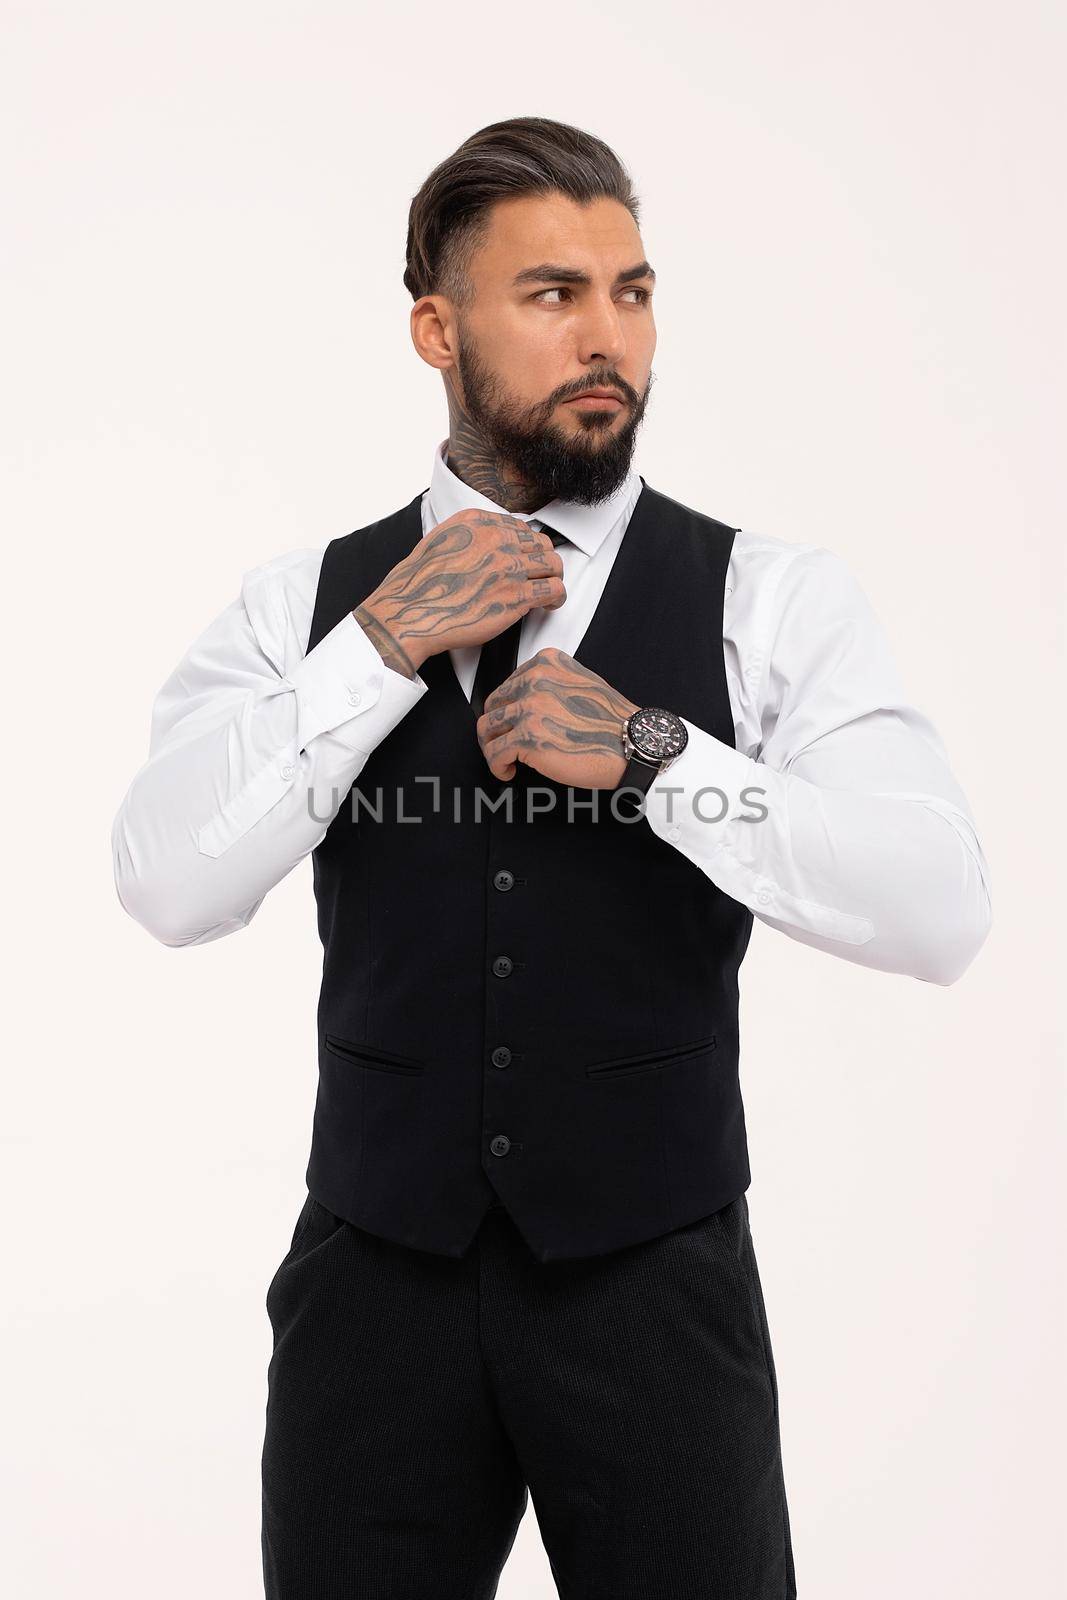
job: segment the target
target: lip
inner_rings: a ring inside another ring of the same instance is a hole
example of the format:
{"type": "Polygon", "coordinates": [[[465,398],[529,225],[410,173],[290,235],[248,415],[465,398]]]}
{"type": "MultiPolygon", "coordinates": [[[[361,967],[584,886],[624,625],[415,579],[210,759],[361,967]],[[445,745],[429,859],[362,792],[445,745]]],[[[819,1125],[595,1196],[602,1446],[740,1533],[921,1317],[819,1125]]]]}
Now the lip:
{"type": "Polygon", "coordinates": [[[609,391],[598,391],[594,390],[572,397],[563,403],[581,406],[600,406],[611,405],[620,406],[624,403],[616,393],[609,391]]]}

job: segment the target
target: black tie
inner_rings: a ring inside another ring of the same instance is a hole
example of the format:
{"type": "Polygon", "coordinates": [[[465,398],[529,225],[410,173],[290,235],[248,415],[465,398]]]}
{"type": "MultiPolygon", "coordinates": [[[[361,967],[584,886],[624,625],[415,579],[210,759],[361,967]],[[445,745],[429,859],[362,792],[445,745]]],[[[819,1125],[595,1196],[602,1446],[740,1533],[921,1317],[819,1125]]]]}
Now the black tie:
{"type": "MultiPolygon", "coordinates": [[[[476,719],[483,714],[485,698],[514,671],[517,663],[519,639],[524,618],[520,618],[499,633],[483,643],[478,662],[471,698],[472,713],[476,719]]],[[[554,547],[566,541],[566,536],[542,522],[541,528],[551,539],[554,547]]]]}

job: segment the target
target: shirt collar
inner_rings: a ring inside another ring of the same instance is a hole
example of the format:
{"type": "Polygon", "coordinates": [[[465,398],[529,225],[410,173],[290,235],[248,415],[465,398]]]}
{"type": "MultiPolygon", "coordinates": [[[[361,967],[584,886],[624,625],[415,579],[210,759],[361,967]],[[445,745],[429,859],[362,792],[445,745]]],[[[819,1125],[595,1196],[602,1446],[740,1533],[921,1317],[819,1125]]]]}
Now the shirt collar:
{"type": "MultiPolygon", "coordinates": [[[[632,508],[642,488],[641,476],[631,467],[625,479],[609,498],[596,505],[588,505],[560,499],[553,499],[533,513],[513,513],[525,520],[543,520],[563,535],[587,555],[593,555],[627,509],[632,508]]],[[[465,483],[446,464],[448,441],[446,437],[435,449],[429,490],[430,508],[434,526],[461,510],[471,507],[496,511],[505,509],[465,483]]]]}

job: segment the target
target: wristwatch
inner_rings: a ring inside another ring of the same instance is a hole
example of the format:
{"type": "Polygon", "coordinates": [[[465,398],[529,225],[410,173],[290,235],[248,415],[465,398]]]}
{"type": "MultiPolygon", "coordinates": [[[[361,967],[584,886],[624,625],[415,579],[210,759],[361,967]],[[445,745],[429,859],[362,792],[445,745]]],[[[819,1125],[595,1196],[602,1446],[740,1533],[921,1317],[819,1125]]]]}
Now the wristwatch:
{"type": "Polygon", "coordinates": [[[644,797],[655,778],[672,764],[687,746],[688,729],[680,717],[660,707],[649,706],[638,709],[625,720],[622,731],[623,754],[628,762],[618,789],[637,789],[644,797]]]}

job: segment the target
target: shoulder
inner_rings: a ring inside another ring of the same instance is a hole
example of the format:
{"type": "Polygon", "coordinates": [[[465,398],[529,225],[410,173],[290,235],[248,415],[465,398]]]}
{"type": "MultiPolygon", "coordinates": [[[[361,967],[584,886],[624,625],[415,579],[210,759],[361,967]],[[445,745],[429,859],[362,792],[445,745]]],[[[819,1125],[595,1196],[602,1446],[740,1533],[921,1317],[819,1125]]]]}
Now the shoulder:
{"type": "Polygon", "coordinates": [[[829,548],[808,542],[789,541],[776,536],[741,527],[735,534],[726,591],[749,605],[775,609],[798,605],[813,606],[821,610],[836,600],[856,604],[862,600],[862,590],[847,560],[829,548]]]}
{"type": "Polygon", "coordinates": [[[810,678],[811,662],[844,647],[844,641],[869,641],[877,635],[877,625],[867,600],[848,563],[833,550],[813,543],[794,541],[748,529],[737,530],[727,574],[723,618],[723,632],[728,671],[733,676],[742,721],[749,720],[753,730],[763,725],[769,706],[784,683],[797,684],[810,678]]]}
{"type": "Polygon", "coordinates": [[[241,579],[241,603],[259,644],[281,674],[303,656],[309,632],[326,545],[293,549],[273,557],[246,571],[241,579]]]}
{"type": "Polygon", "coordinates": [[[242,574],[242,595],[269,593],[284,594],[307,583],[309,579],[317,583],[326,545],[293,549],[268,559],[242,574]]]}
{"type": "Polygon", "coordinates": [[[788,568],[800,561],[802,569],[806,563],[805,559],[819,548],[811,544],[791,541],[742,526],[735,533],[731,562],[735,570],[735,586],[765,582],[772,577],[779,579],[788,568]]]}

